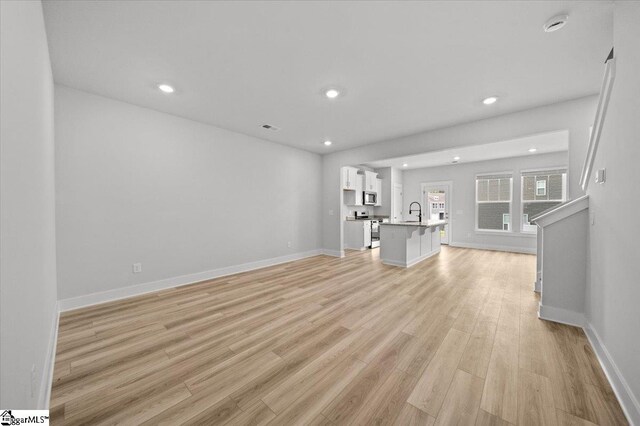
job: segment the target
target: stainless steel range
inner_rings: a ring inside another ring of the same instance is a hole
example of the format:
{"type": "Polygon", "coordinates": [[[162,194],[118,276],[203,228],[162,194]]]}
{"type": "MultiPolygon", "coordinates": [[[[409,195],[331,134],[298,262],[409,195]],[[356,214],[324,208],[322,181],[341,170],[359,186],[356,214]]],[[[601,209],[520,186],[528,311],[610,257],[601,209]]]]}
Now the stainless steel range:
{"type": "Polygon", "coordinates": [[[370,219],[370,215],[363,211],[360,215],[355,211],[355,220],[365,220],[371,222],[371,236],[371,243],[368,248],[376,248],[380,246],[380,231],[379,224],[383,222],[387,222],[390,220],[387,218],[378,219],[374,217],[370,219]]]}
{"type": "Polygon", "coordinates": [[[380,221],[378,220],[371,220],[371,243],[370,248],[375,248],[380,246],[380,230],[379,225],[380,221]]]}

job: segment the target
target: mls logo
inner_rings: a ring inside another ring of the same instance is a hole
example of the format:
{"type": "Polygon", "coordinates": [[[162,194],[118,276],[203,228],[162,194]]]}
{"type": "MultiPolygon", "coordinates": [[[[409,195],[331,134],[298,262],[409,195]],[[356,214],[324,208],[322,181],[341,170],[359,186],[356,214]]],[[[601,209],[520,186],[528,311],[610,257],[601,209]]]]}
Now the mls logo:
{"type": "Polygon", "coordinates": [[[4,410],[0,416],[0,425],[4,426],[8,426],[12,424],[11,420],[15,420],[15,417],[11,414],[11,410],[4,410]]]}
{"type": "Polygon", "coordinates": [[[8,426],[28,424],[49,425],[49,410],[0,410],[0,426],[8,426]]]}

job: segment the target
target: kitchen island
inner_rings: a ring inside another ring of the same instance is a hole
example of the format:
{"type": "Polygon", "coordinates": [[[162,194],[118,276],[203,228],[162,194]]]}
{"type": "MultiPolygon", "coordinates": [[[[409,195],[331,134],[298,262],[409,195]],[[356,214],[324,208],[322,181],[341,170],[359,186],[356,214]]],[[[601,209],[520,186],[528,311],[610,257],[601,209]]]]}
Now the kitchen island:
{"type": "Polygon", "coordinates": [[[402,221],[383,223],[380,224],[380,257],[383,263],[390,265],[404,267],[411,267],[419,262],[440,252],[441,243],[440,230],[447,222],[443,220],[437,221],[428,221],[416,222],[402,221]]]}

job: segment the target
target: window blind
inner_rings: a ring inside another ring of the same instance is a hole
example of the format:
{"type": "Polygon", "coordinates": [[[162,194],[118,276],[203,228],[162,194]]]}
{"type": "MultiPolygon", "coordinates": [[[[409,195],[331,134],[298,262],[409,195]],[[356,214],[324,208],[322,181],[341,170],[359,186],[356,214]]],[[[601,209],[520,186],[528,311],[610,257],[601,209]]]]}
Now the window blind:
{"type": "Polygon", "coordinates": [[[551,175],[561,175],[567,172],[567,170],[565,169],[554,169],[550,170],[530,171],[522,172],[521,174],[522,176],[551,175]]]}
{"type": "Polygon", "coordinates": [[[505,231],[510,231],[511,227],[512,175],[508,174],[496,173],[492,174],[478,175],[476,178],[476,205],[477,218],[476,227],[480,230],[505,231]]]}
{"type": "Polygon", "coordinates": [[[485,175],[477,176],[476,180],[477,186],[477,202],[484,202],[511,201],[511,175],[503,174],[495,174],[491,175],[485,175]]]}

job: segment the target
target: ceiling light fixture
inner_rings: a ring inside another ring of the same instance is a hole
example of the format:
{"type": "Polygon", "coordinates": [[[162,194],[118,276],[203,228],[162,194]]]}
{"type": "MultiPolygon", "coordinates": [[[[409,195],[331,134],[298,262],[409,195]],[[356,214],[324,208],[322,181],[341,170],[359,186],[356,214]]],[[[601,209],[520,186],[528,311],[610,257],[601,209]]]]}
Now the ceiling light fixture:
{"type": "Polygon", "coordinates": [[[543,26],[544,31],[548,33],[556,31],[560,29],[565,26],[568,20],[569,16],[567,15],[557,15],[548,20],[543,26]]]}
{"type": "Polygon", "coordinates": [[[537,151],[537,149],[535,148],[530,148],[528,151],[528,152],[533,153],[537,151]]]}
{"type": "Polygon", "coordinates": [[[158,89],[165,93],[172,93],[175,91],[173,87],[167,84],[160,84],[156,87],[158,87],[158,89]]]}
{"type": "Polygon", "coordinates": [[[340,91],[339,90],[334,88],[330,88],[325,91],[325,96],[330,99],[333,99],[339,96],[340,95],[340,91]]]}
{"type": "Polygon", "coordinates": [[[406,167],[408,167],[408,165],[409,164],[405,163],[401,166],[406,167]]]}
{"type": "Polygon", "coordinates": [[[460,159],[460,157],[458,156],[456,156],[452,159],[455,161],[459,161],[460,159]]]}
{"type": "Polygon", "coordinates": [[[494,96],[493,96],[485,98],[483,101],[482,101],[484,105],[490,105],[495,103],[498,99],[498,97],[494,96]]]}
{"type": "Polygon", "coordinates": [[[328,140],[326,140],[323,142],[325,146],[329,146],[332,145],[332,141],[328,140]]]}

